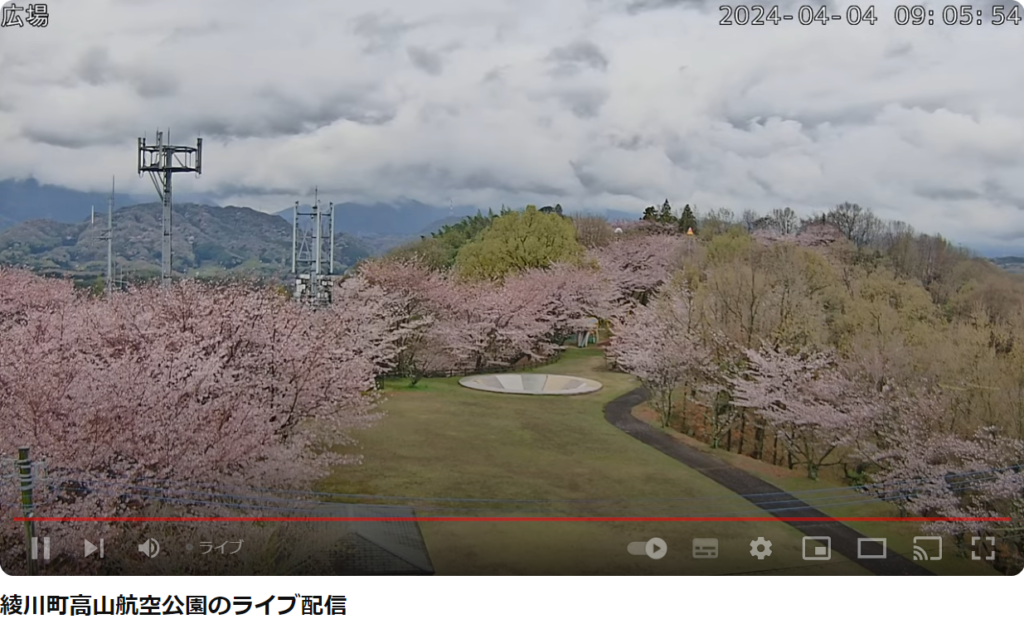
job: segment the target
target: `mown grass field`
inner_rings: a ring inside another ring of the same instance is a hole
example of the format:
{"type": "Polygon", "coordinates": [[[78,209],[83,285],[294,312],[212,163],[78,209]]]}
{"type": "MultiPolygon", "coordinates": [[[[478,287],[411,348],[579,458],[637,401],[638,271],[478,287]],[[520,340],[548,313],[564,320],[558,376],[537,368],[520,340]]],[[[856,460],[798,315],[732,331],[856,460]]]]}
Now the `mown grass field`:
{"type": "MultiPolygon", "coordinates": [[[[420,516],[553,516],[558,517],[657,516],[721,514],[766,515],[735,494],[609,425],[602,416],[604,403],[638,386],[632,376],[606,371],[600,349],[572,349],[559,362],[534,371],[582,376],[603,382],[604,388],[596,393],[569,397],[522,396],[474,391],[459,386],[457,379],[427,379],[410,389],[406,380],[386,383],[386,417],[373,427],[356,433],[359,444],[343,451],[363,456],[361,465],[340,467],[319,488],[331,493],[386,495],[382,503],[415,505],[420,516]]],[[[423,522],[420,526],[438,574],[596,574],[799,573],[859,574],[867,571],[837,555],[827,564],[802,561],[800,533],[784,523],[638,522],[423,522]],[[627,543],[662,537],[670,549],[661,561],[626,553],[627,543]],[[716,561],[691,559],[691,539],[697,537],[719,538],[720,556],[716,561]],[[749,540],[761,536],[773,541],[773,554],[762,562],[749,555],[749,540]]],[[[799,479],[786,479],[783,488],[797,492],[806,488],[799,479]]]]}

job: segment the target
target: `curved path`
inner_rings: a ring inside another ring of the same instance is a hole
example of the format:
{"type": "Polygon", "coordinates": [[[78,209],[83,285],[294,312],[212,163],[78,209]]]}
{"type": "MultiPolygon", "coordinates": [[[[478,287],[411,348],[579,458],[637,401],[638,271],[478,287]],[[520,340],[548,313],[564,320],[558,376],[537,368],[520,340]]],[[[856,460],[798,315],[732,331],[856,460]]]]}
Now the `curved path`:
{"type": "MultiPolygon", "coordinates": [[[[638,388],[606,404],[603,410],[605,419],[620,430],[688,466],[768,512],[781,517],[829,518],[829,516],[766,481],[739,469],[711,455],[692,448],[633,416],[632,409],[646,400],[647,394],[643,388],[638,388]]],[[[830,536],[833,551],[847,558],[875,574],[882,575],[933,575],[929,571],[902,556],[889,551],[887,559],[857,559],[857,540],[862,534],[838,521],[807,522],[786,522],[807,536],[830,536]]],[[[881,544],[865,543],[864,550],[871,554],[881,554],[881,544]]]]}

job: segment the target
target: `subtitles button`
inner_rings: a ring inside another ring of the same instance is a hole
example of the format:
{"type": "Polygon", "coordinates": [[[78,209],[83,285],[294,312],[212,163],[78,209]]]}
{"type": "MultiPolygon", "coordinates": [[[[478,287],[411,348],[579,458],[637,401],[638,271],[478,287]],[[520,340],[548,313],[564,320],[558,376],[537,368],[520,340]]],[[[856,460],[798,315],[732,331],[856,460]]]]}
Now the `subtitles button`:
{"type": "Polygon", "coordinates": [[[717,538],[694,538],[692,541],[692,558],[697,559],[713,559],[718,558],[719,550],[719,542],[717,538]]]}

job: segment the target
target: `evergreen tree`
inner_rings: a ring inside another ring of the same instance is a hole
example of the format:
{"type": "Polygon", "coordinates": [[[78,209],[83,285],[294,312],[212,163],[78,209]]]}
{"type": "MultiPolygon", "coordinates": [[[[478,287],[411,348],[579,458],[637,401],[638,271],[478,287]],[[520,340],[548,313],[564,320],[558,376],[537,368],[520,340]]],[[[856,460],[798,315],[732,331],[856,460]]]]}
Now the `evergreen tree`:
{"type": "Polygon", "coordinates": [[[657,221],[668,224],[672,224],[678,221],[672,212],[672,208],[668,200],[666,199],[661,207],[657,217],[657,221]]]}
{"type": "Polygon", "coordinates": [[[697,219],[689,204],[686,204],[683,209],[678,221],[678,227],[679,231],[685,233],[687,230],[692,228],[694,233],[697,234],[697,219]]]}

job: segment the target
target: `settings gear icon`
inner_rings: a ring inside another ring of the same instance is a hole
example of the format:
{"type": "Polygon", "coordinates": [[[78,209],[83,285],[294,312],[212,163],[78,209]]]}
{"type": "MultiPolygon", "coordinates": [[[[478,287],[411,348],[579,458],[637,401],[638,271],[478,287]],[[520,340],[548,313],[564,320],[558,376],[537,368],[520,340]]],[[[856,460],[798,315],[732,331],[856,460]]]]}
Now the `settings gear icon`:
{"type": "Polygon", "coordinates": [[[770,556],[772,553],[771,548],[772,544],[771,540],[767,540],[763,537],[758,537],[758,539],[750,542],[751,551],[750,552],[751,556],[756,556],[759,560],[763,560],[766,556],[770,556]]]}

